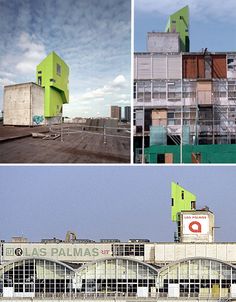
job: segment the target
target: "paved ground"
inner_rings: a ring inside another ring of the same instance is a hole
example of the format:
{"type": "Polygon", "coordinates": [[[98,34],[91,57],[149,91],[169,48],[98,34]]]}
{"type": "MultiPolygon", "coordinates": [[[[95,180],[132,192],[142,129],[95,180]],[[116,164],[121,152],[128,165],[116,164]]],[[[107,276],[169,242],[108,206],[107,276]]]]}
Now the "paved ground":
{"type": "Polygon", "coordinates": [[[7,126],[3,126],[1,123],[0,125],[0,143],[4,141],[6,141],[10,140],[24,137],[31,136],[32,132],[38,132],[45,133],[49,131],[48,127],[43,126],[31,127],[21,127],[7,126]]]}
{"type": "Polygon", "coordinates": [[[33,138],[31,135],[32,132],[44,132],[48,129],[44,127],[27,128],[25,127],[8,127],[0,125],[0,163],[130,163],[130,140],[127,138],[111,137],[107,137],[107,143],[103,144],[103,136],[91,133],[80,133],[65,135],[63,136],[64,140],[63,143],[60,138],[53,140],[44,140],[41,138],[33,138]]]}

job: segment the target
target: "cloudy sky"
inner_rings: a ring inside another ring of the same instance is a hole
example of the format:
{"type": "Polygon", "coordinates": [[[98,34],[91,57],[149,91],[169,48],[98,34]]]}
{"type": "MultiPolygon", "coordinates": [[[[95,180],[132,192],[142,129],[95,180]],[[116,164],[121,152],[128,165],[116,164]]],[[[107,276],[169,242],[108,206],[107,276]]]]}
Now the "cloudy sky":
{"type": "Polygon", "coordinates": [[[0,172],[1,209],[0,214],[0,239],[10,240],[11,236],[23,235],[32,240],[37,240],[56,237],[64,239],[67,230],[74,230],[80,238],[98,240],[102,238],[118,238],[125,241],[131,238],[148,238],[153,241],[173,242],[176,229],[176,224],[171,221],[171,181],[177,182],[197,196],[197,208],[201,208],[207,205],[215,213],[216,237],[216,241],[235,241],[236,226],[235,221],[236,205],[235,201],[236,191],[235,180],[236,166],[148,166],[144,167],[138,166],[123,166],[97,167],[93,166],[41,167],[30,166],[26,167],[2,166],[0,172]]]}
{"type": "Polygon", "coordinates": [[[64,116],[110,116],[110,105],[130,105],[130,19],[131,9],[130,0],[22,0],[0,0],[0,110],[2,109],[3,85],[32,81],[35,81],[35,75],[36,65],[48,54],[53,50],[66,61],[70,69],[70,104],[64,107],[64,116]]]}
{"type": "Polygon", "coordinates": [[[236,25],[236,0],[228,0],[224,1],[220,0],[158,0],[134,0],[135,11],[134,16],[135,24],[134,28],[135,42],[134,47],[135,51],[146,51],[146,33],[149,31],[164,31],[168,20],[168,16],[186,5],[189,5],[190,13],[190,45],[191,51],[199,51],[203,48],[207,47],[211,51],[236,51],[236,33],[235,29],[236,25]]]}

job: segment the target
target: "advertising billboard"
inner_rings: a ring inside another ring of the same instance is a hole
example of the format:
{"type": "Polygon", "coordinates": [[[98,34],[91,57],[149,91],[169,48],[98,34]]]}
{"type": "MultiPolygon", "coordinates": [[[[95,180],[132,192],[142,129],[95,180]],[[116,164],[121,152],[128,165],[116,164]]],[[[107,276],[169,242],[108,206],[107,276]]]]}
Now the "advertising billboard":
{"type": "Polygon", "coordinates": [[[209,231],[209,219],[208,215],[192,215],[186,214],[184,215],[183,216],[183,235],[192,235],[196,234],[203,235],[207,235],[209,231]]]}

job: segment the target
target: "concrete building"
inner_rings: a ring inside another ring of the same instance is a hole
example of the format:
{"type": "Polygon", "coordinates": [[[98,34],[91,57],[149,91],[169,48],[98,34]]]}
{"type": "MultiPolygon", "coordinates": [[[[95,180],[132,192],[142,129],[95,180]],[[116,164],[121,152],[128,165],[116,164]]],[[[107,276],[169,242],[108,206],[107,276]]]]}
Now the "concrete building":
{"type": "Polygon", "coordinates": [[[111,118],[117,119],[119,122],[121,119],[121,107],[117,106],[111,106],[111,118]]]}
{"type": "Polygon", "coordinates": [[[134,140],[135,162],[162,163],[236,163],[236,123],[235,119],[236,107],[236,74],[235,70],[236,52],[210,52],[204,49],[200,52],[188,52],[187,42],[188,38],[188,32],[183,33],[188,26],[188,17],[184,14],[189,10],[184,9],[171,16],[169,24],[175,25],[175,31],[170,25],[168,33],[148,33],[148,52],[134,53],[134,140]],[[174,19],[179,20],[180,24],[186,23],[185,27],[179,27],[174,19]],[[180,49],[175,39],[179,39],[180,49]]]}
{"type": "MultiPolygon", "coordinates": [[[[32,243],[20,238],[15,237],[12,242],[1,241],[0,289],[2,299],[17,301],[18,298],[45,299],[56,299],[60,300],[68,298],[78,300],[100,299],[101,301],[118,300],[124,301],[139,298],[143,301],[181,300],[190,299],[194,301],[207,301],[232,300],[236,299],[236,242],[226,243],[221,242],[215,243],[212,234],[214,227],[213,213],[206,208],[202,210],[183,210],[178,206],[179,210],[176,214],[180,222],[180,242],[170,243],[151,242],[147,239],[129,239],[127,243],[116,239],[101,239],[99,243],[88,239],[77,239],[75,232],[67,232],[65,240],[54,239],[43,239],[39,242],[32,243]]],[[[172,213],[176,204],[180,203],[188,192],[183,208],[186,208],[187,202],[191,206],[191,199],[196,196],[176,184],[172,184],[172,213]]]]}
{"type": "Polygon", "coordinates": [[[4,119],[3,121],[4,125],[25,126],[29,126],[56,123],[61,122],[62,112],[62,107],[64,103],[68,103],[69,99],[68,81],[69,73],[69,68],[61,58],[54,52],[51,52],[37,67],[37,84],[32,82],[28,83],[23,83],[6,86],[4,88],[4,99],[3,103],[4,119]]]}
{"type": "Polygon", "coordinates": [[[148,32],[147,35],[147,51],[151,53],[154,52],[161,53],[165,53],[168,48],[168,52],[172,53],[173,52],[179,52],[180,50],[180,38],[179,33],[174,33],[152,32],[148,32]]]}
{"type": "Polygon", "coordinates": [[[4,125],[29,126],[45,124],[44,111],[44,92],[42,87],[36,84],[31,82],[32,83],[27,83],[11,85],[4,87],[4,98],[3,103],[4,113],[4,117],[3,121],[4,125]]]}
{"type": "Polygon", "coordinates": [[[125,121],[130,122],[131,120],[131,106],[125,106],[124,109],[124,117],[125,121]]]}

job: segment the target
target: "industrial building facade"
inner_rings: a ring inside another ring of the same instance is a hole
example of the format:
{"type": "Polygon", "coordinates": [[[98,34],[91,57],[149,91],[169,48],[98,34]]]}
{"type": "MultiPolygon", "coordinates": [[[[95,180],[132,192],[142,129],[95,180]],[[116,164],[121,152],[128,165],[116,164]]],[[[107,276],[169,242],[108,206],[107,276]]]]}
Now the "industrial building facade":
{"type": "Polygon", "coordinates": [[[180,162],[191,163],[236,162],[235,154],[236,148],[236,52],[209,52],[206,48],[199,52],[189,52],[189,47],[182,42],[188,40],[188,9],[184,8],[171,16],[167,32],[163,33],[154,32],[148,33],[147,46],[147,52],[134,53],[134,142],[135,162],[160,163],[176,163],[180,162]],[[225,145],[225,153],[220,150],[219,145],[225,145]],[[213,150],[209,149],[210,145],[214,145],[213,150]],[[217,159],[213,156],[217,153],[217,159]],[[186,32],[184,37],[184,28],[186,32]]]}
{"type": "Polygon", "coordinates": [[[236,292],[236,243],[204,243],[153,243],[140,240],[129,241],[131,242],[95,243],[15,243],[2,243],[1,248],[3,252],[0,270],[0,290],[3,298],[50,297],[90,297],[103,297],[107,296],[114,297],[173,298],[190,297],[202,299],[236,298],[236,292]]]}
{"type": "MultiPolygon", "coordinates": [[[[183,145],[235,144],[236,140],[236,53],[210,53],[170,53],[166,54],[150,53],[136,53],[134,56],[134,89],[135,125],[134,129],[136,142],[133,143],[137,148],[139,143],[139,148],[144,126],[145,145],[149,147],[157,145],[165,146],[172,145],[180,145],[180,138],[182,137],[183,145]]],[[[201,162],[201,155],[197,152],[192,152],[192,162],[201,162]]],[[[173,155],[168,162],[174,162],[173,155]]]]}

